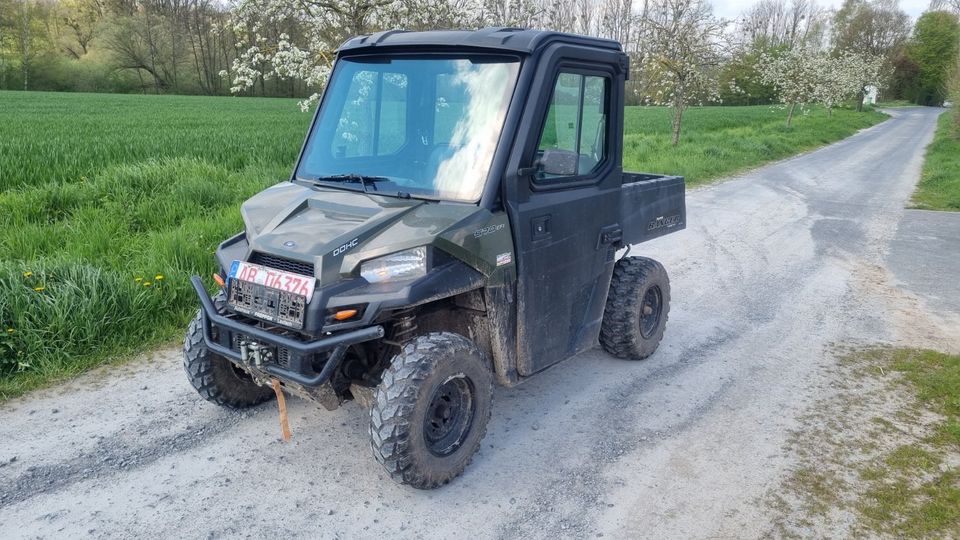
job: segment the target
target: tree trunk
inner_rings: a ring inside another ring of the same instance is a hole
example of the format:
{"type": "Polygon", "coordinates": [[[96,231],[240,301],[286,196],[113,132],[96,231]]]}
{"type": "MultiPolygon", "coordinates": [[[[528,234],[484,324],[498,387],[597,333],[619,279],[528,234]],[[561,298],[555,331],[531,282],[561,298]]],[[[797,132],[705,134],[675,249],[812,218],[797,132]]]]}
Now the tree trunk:
{"type": "Polygon", "coordinates": [[[28,85],[30,62],[30,47],[31,43],[30,28],[30,15],[27,4],[25,0],[21,0],[20,10],[21,22],[20,34],[19,38],[21,50],[21,69],[23,77],[23,91],[29,90],[29,83],[28,85]]]}
{"type": "Polygon", "coordinates": [[[792,120],[794,113],[796,105],[796,102],[794,102],[790,104],[787,121],[786,124],[787,127],[791,127],[792,123],[792,120]]]}
{"type": "Polygon", "coordinates": [[[863,87],[859,93],[859,99],[857,107],[857,112],[862,112],[863,110],[863,106],[865,97],[865,93],[863,87]]]}
{"type": "Polygon", "coordinates": [[[679,142],[680,138],[682,122],[683,108],[682,106],[674,105],[674,116],[672,126],[672,145],[677,146],[679,142]]]}

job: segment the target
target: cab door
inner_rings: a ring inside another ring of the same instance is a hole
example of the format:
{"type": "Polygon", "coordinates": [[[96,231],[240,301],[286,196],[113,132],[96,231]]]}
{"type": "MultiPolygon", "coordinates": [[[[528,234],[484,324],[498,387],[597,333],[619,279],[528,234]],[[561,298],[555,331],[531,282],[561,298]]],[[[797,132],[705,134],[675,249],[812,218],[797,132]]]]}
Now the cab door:
{"type": "Polygon", "coordinates": [[[621,53],[557,44],[547,50],[537,68],[519,133],[509,164],[504,186],[504,198],[513,228],[517,261],[518,372],[522,376],[530,375],[593,346],[597,341],[618,241],[621,179],[621,155],[623,66],[621,53]]]}

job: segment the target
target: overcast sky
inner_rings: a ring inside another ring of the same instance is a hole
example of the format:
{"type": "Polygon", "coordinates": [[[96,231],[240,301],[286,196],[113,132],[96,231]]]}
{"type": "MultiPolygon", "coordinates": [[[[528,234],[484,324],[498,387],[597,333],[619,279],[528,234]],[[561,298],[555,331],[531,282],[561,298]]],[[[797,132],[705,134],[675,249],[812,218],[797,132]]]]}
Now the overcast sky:
{"type": "MultiPolygon", "coordinates": [[[[711,0],[714,10],[715,15],[729,19],[735,19],[746,8],[755,3],[755,0],[711,0]]],[[[900,0],[900,7],[915,20],[929,5],[929,0],[900,0]]],[[[835,8],[841,4],[843,0],[817,0],[818,5],[835,8]]]]}

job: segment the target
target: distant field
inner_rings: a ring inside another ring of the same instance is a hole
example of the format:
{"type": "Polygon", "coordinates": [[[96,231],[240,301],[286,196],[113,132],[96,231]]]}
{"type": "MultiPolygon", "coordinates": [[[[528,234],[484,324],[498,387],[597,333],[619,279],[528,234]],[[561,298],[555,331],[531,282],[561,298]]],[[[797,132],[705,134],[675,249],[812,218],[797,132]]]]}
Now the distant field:
{"type": "Polygon", "coordinates": [[[825,110],[817,108],[795,117],[790,128],[785,126],[786,113],[782,108],[767,106],[744,107],[706,107],[692,108],[685,113],[680,146],[672,148],[670,141],[672,110],[663,108],[629,108],[625,116],[624,164],[625,170],[677,174],[686,176],[688,186],[694,186],[710,180],[809,150],[841,139],[883,120],[886,116],[877,112],[858,113],[852,110],[838,109],[830,117],[825,110]]]}
{"type": "MultiPolygon", "coordinates": [[[[0,92],[0,279],[0,400],[52,380],[63,379],[123,353],[147,348],[178,336],[197,305],[186,279],[192,274],[209,275],[214,269],[212,252],[219,241],[243,228],[237,206],[248,196],[288,176],[311,117],[298,110],[295,100],[233,98],[0,92]]],[[[694,184],[836,140],[883,119],[880,114],[837,111],[831,119],[822,110],[797,118],[792,129],[783,128],[785,112],[770,107],[692,108],[686,116],[683,141],[677,149],[669,146],[670,110],[654,108],[629,108],[626,113],[625,169],[681,174],[694,184]]]]}
{"type": "Polygon", "coordinates": [[[290,165],[295,158],[310,118],[296,108],[296,100],[251,98],[237,99],[219,97],[0,92],[0,190],[51,183],[64,184],[90,179],[111,165],[135,163],[148,159],[171,158],[195,158],[232,170],[263,163],[290,165]]]}

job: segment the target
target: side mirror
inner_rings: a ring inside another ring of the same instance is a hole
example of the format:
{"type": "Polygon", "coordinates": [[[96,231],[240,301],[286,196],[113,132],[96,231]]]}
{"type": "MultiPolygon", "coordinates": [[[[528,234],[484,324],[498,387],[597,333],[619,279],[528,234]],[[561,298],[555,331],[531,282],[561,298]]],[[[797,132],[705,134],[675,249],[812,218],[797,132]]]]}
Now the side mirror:
{"type": "Polygon", "coordinates": [[[572,151],[559,149],[548,149],[543,151],[543,155],[539,161],[540,166],[539,171],[547,175],[556,176],[573,176],[577,174],[578,154],[572,151]]]}
{"type": "Polygon", "coordinates": [[[529,167],[518,168],[517,175],[521,177],[530,176],[536,174],[544,174],[552,176],[573,176],[577,174],[577,169],[579,156],[574,152],[566,150],[556,149],[548,149],[542,151],[541,158],[537,160],[529,167]]]}

